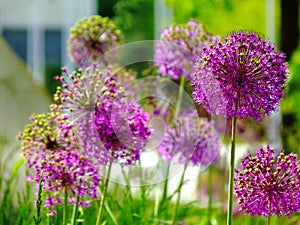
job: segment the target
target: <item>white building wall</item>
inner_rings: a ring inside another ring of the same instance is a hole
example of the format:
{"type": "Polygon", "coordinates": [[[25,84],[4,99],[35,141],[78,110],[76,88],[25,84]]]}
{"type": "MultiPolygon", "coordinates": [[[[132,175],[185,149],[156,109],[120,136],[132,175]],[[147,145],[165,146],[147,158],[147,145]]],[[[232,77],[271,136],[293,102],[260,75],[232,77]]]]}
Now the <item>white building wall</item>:
{"type": "Polygon", "coordinates": [[[4,29],[27,29],[27,57],[28,69],[31,71],[36,82],[43,83],[45,64],[45,58],[44,33],[46,29],[59,29],[62,33],[61,51],[62,65],[66,65],[71,69],[73,67],[68,58],[66,45],[69,34],[69,29],[75,22],[83,17],[95,14],[97,10],[97,0],[0,0],[0,33],[4,29]]]}
{"type": "Polygon", "coordinates": [[[67,21],[73,23],[80,18],[96,13],[97,4],[95,0],[0,0],[0,11],[2,20],[1,25],[2,27],[17,28],[23,28],[27,26],[32,23],[33,18],[38,20],[34,22],[40,24],[46,28],[52,28],[63,27],[65,22],[66,16],[69,17],[70,21],[67,21]]]}

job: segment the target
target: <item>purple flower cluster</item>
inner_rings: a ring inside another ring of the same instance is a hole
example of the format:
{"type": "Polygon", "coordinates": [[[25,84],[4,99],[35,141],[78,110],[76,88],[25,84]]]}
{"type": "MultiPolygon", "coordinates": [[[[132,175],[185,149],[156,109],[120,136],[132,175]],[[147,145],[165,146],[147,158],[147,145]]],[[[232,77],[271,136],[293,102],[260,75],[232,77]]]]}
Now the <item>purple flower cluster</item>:
{"type": "Polygon", "coordinates": [[[173,79],[177,80],[181,75],[185,75],[187,78],[191,78],[189,73],[195,59],[195,56],[199,54],[202,48],[212,41],[212,35],[207,32],[204,26],[200,24],[195,20],[191,19],[187,24],[183,25],[174,25],[167,28],[161,33],[160,41],[157,42],[156,46],[155,59],[156,63],[159,67],[159,72],[162,74],[167,74],[173,79]]]}
{"type": "MultiPolygon", "coordinates": [[[[99,184],[100,180],[98,174],[98,170],[81,152],[77,151],[65,151],[53,152],[48,150],[39,154],[40,159],[42,159],[41,163],[35,165],[36,172],[35,177],[32,177],[33,180],[38,183],[40,179],[42,172],[43,187],[44,189],[54,193],[53,196],[47,198],[44,205],[47,207],[51,207],[54,205],[50,203],[50,199],[56,198],[59,205],[62,201],[58,201],[61,199],[61,190],[66,189],[70,196],[68,199],[70,203],[75,203],[74,201],[77,195],[81,197],[88,196],[94,198],[98,198],[97,188],[99,184]]],[[[89,206],[89,202],[82,200],[78,203],[83,206],[89,206]]]]}
{"type": "Polygon", "coordinates": [[[219,153],[221,147],[221,143],[217,133],[216,132],[213,127],[213,123],[203,119],[199,119],[198,115],[196,111],[192,111],[179,116],[174,122],[174,125],[168,129],[164,136],[160,145],[158,151],[163,158],[168,162],[169,162],[176,157],[178,157],[178,162],[184,164],[191,163],[196,166],[203,166],[205,167],[212,163],[214,163],[219,153]]]}
{"type": "Polygon", "coordinates": [[[247,155],[241,164],[241,169],[236,170],[235,183],[235,192],[238,197],[240,208],[253,215],[266,215],[264,216],[283,215],[289,216],[294,212],[298,212],[300,203],[300,164],[296,153],[291,153],[285,156],[282,151],[278,157],[274,158],[274,150],[268,146],[266,148],[262,148],[256,151],[256,156],[247,155]]]}
{"type": "Polygon", "coordinates": [[[210,114],[228,117],[252,118],[256,121],[261,120],[262,115],[268,115],[275,110],[280,100],[284,95],[284,88],[288,73],[287,66],[284,53],[276,51],[274,44],[265,39],[253,32],[240,31],[234,32],[227,36],[224,41],[220,40],[203,49],[192,70],[192,83],[194,87],[193,96],[196,102],[203,105],[210,114]]]}
{"type": "Polygon", "coordinates": [[[61,107],[56,105],[51,105],[51,112],[46,114],[32,115],[31,118],[32,123],[27,125],[24,130],[19,136],[18,139],[21,140],[22,147],[22,154],[31,168],[40,163],[39,154],[47,150],[55,152],[62,151],[67,151],[75,149],[78,149],[77,141],[75,136],[74,131],[68,120],[66,116],[61,114],[59,111],[61,107]]]}
{"type": "Polygon", "coordinates": [[[70,30],[70,37],[68,43],[68,49],[71,60],[75,62],[78,66],[82,67],[86,67],[95,63],[101,66],[106,66],[114,61],[118,58],[119,52],[114,50],[120,45],[121,41],[121,32],[116,27],[114,23],[107,18],[104,18],[98,15],[95,15],[90,17],[82,19],[75,24],[70,30]]]}
{"type": "Polygon", "coordinates": [[[111,162],[118,162],[126,165],[130,165],[140,159],[140,154],[144,149],[151,133],[147,125],[149,118],[148,114],[144,113],[141,107],[137,103],[133,102],[128,103],[121,101],[105,101],[97,105],[95,115],[95,122],[98,135],[104,147],[103,153],[105,152],[106,159],[111,162]]]}
{"type": "Polygon", "coordinates": [[[118,73],[112,73],[109,69],[104,71],[94,70],[87,68],[83,74],[82,71],[77,72],[70,76],[69,82],[63,76],[57,79],[64,83],[63,88],[58,90],[55,96],[55,101],[64,105],[66,110],[73,116],[73,123],[79,133],[79,141],[86,154],[98,163],[102,165],[112,162],[117,162],[126,165],[132,164],[140,158],[140,154],[144,149],[151,133],[147,125],[149,117],[136,102],[130,101],[126,98],[124,88],[118,83],[117,79],[118,73]]]}
{"type": "MultiPolygon", "coordinates": [[[[70,200],[74,199],[77,195],[82,198],[88,196],[95,198],[98,196],[97,191],[97,187],[100,181],[98,175],[98,171],[91,161],[84,157],[77,144],[76,135],[74,128],[70,124],[66,117],[59,112],[61,107],[56,105],[52,105],[50,113],[31,116],[32,123],[26,126],[24,132],[20,134],[19,138],[22,142],[22,146],[23,156],[31,170],[31,174],[28,180],[38,183],[43,179],[43,189],[49,191],[51,194],[45,203],[45,207],[51,207],[62,203],[61,196],[61,189],[66,189],[70,195],[70,200]]],[[[79,201],[81,205],[88,205],[83,198],[79,201]]]]}

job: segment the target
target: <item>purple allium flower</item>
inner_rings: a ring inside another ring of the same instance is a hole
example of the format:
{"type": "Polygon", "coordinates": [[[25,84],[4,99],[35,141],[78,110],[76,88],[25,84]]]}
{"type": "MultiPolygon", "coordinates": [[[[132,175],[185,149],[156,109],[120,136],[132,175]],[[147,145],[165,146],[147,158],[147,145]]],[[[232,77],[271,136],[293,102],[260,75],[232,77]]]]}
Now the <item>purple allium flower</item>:
{"type": "Polygon", "coordinates": [[[284,88],[288,73],[287,66],[284,53],[275,51],[276,46],[272,43],[253,32],[240,31],[234,32],[227,36],[224,41],[216,41],[208,47],[203,49],[203,51],[197,60],[192,70],[192,83],[194,87],[193,96],[196,102],[203,105],[210,114],[228,117],[251,118],[258,122],[263,115],[268,115],[275,110],[280,100],[284,95],[284,88]]]}
{"type": "Polygon", "coordinates": [[[34,115],[31,117],[32,123],[26,126],[24,132],[20,134],[19,138],[22,142],[22,147],[23,155],[27,163],[31,173],[28,181],[39,183],[41,178],[43,181],[43,189],[52,194],[45,200],[45,207],[51,207],[58,204],[63,204],[60,196],[62,189],[66,189],[71,196],[77,196],[81,197],[88,196],[95,198],[97,197],[97,187],[99,183],[98,170],[88,159],[84,157],[78,145],[76,132],[66,117],[60,113],[61,106],[51,105],[51,111],[46,114],[34,115]]]}
{"type": "Polygon", "coordinates": [[[247,155],[243,160],[241,164],[241,169],[236,170],[235,181],[235,192],[238,198],[241,209],[252,215],[262,215],[266,216],[281,215],[289,216],[294,212],[298,212],[300,204],[300,164],[296,153],[291,153],[285,156],[282,151],[278,157],[274,158],[274,150],[269,145],[265,148],[262,148],[256,151],[256,156],[247,155]]]}
{"type": "Polygon", "coordinates": [[[151,133],[147,125],[149,118],[148,114],[144,113],[140,105],[134,102],[129,102],[129,103],[116,100],[117,101],[105,101],[101,103],[96,107],[95,120],[98,135],[104,146],[107,159],[112,162],[118,162],[122,164],[129,165],[140,159],[140,154],[144,149],[147,143],[151,133]]]}
{"type": "Polygon", "coordinates": [[[195,55],[200,54],[202,47],[203,47],[213,40],[212,35],[207,32],[204,26],[198,23],[198,21],[192,19],[186,24],[174,25],[167,28],[162,32],[160,37],[160,41],[157,42],[155,56],[156,63],[159,67],[159,72],[162,74],[167,74],[173,79],[177,80],[181,75],[185,75],[187,78],[191,78],[189,73],[195,59],[195,55]]]}
{"type": "Polygon", "coordinates": [[[54,104],[50,107],[52,111],[46,114],[32,115],[31,118],[32,123],[27,125],[24,130],[19,136],[18,138],[22,143],[22,154],[28,164],[30,168],[40,163],[39,153],[47,151],[47,150],[55,152],[58,151],[66,151],[71,150],[78,149],[77,138],[71,125],[66,116],[59,112],[61,106],[60,106],[54,104]]]}
{"type": "Polygon", "coordinates": [[[84,73],[79,71],[70,76],[69,83],[65,77],[58,78],[61,82],[65,82],[62,89],[59,88],[55,96],[55,101],[64,105],[66,110],[73,116],[73,124],[77,129],[80,137],[79,140],[80,144],[89,158],[93,158],[99,164],[104,165],[110,162],[118,162],[125,165],[132,164],[139,159],[141,151],[143,151],[150,136],[150,131],[147,125],[149,117],[136,102],[127,100],[124,89],[118,82],[117,77],[124,72],[111,73],[110,69],[101,72],[98,70],[91,70],[87,68],[84,73]]]}
{"type": "MultiPolygon", "coordinates": [[[[86,158],[81,152],[69,150],[65,151],[48,151],[38,153],[38,157],[41,159],[41,163],[35,165],[33,169],[34,171],[33,180],[38,183],[41,178],[41,174],[43,173],[42,180],[43,178],[43,188],[53,194],[47,198],[45,202],[45,206],[50,208],[55,205],[62,204],[63,190],[65,189],[68,191],[69,199],[76,198],[77,195],[83,199],[78,203],[89,203],[82,197],[88,196],[94,198],[98,198],[97,188],[100,181],[98,173],[98,170],[91,161],[86,158]]],[[[76,201],[69,201],[73,205],[76,201]]]]}
{"type": "Polygon", "coordinates": [[[220,140],[218,136],[213,127],[213,123],[207,121],[203,119],[199,119],[198,115],[196,111],[192,111],[179,116],[175,121],[173,126],[169,128],[165,134],[161,143],[158,149],[158,151],[165,160],[169,162],[175,157],[179,157],[179,163],[185,164],[191,161],[193,165],[203,166],[205,167],[212,163],[214,163],[218,155],[221,145],[220,140]]]}
{"type": "Polygon", "coordinates": [[[95,63],[104,66],[113,62],[118,58],[118,52],[113,50],[120,45],[121,41],[121,32],[116,27],[114,23],[107,18],[104,18],[98,15],[94,15],[88,18],[84,18],[77,22],[70,30],[70,37],[68,43],[68,49],[71,60],[75,62],[78,66],[82,67],[86,67],[95,63]]]}

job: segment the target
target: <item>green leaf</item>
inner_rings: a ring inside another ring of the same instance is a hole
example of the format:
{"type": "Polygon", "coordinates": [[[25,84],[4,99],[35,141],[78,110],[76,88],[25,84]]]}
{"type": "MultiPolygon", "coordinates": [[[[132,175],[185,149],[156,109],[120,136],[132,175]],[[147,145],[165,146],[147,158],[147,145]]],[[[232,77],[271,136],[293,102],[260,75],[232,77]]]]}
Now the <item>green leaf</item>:
{"type": "Polygon", "coordinates": [[[19,169],[23,164],[25,160],[24,158],[20,158],[14,165],[14,166],[12,170],[12,174],[14,177],[17,173],[19,169]]]}

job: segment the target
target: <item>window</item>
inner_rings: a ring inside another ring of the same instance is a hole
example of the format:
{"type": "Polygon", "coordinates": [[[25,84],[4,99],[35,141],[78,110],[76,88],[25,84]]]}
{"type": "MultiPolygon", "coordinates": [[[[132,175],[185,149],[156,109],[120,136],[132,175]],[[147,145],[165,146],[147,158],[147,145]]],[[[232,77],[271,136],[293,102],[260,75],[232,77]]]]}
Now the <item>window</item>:
{"type": "Polygon", "coordinates": [[[59,30],[46,30],[45,33],[45,61],[46,65],[48,64],[52,64],[60,65],[62,60],[61,57],[62,36],[62,32],[59,30]]]}
{"type": "Polygon", "coordinates": [[[24,29],[3,29],[3,33],[2,34],[4,38],[9,44],[19,57],[25,61],[27,60],[27,31],[24,29]]]}

